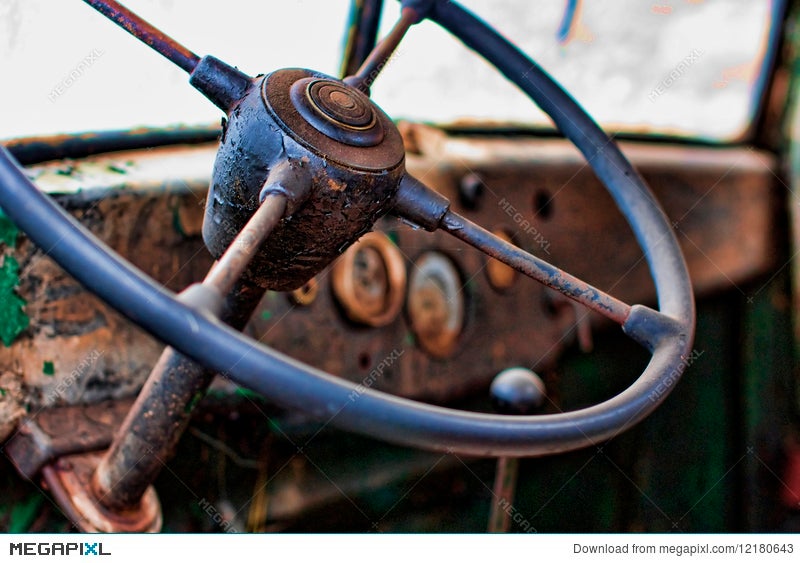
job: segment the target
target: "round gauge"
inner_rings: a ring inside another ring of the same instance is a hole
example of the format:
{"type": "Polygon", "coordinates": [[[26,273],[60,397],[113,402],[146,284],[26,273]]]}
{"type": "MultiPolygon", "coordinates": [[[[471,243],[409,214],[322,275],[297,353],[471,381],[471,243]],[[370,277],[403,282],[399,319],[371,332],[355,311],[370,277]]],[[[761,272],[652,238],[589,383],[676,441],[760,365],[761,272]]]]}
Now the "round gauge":
{"type": "Polygon", "coordinates": [[[441,358],[449,356],[454,352],[464,324],[465,312],[465,291],[458,271],[450,258],[438,252],[431,251],[424,254],[416,261],[409,280],[408,309],[409,320],[417,341],[421,348],[434,357],[441,358]]]}
{"type": "MultiPolygon", "coordinates": [[[[516,280],[517,276],[517,271],[500,261],[494,258],[488,258],[486,269],[487,278],[492,288],[499,292],[503,292],[511,288],[516,280]]],[[[493,231],[494,235],[504,241],[509,243],[514,244],[513,237],[506,228],[498,228],[493,231]]]]}
{"type": "Polygon", "coordinates": [[[359,323],[375,327],[384,326],[392,322],[398,315],[402,307],[406,286],[406,269],[402,255],[392,241],[383,233],[371,232],[364,236],[352,246],[338,259],[333,268],[332,275],[333,292],[348,318],[359,323]]]}

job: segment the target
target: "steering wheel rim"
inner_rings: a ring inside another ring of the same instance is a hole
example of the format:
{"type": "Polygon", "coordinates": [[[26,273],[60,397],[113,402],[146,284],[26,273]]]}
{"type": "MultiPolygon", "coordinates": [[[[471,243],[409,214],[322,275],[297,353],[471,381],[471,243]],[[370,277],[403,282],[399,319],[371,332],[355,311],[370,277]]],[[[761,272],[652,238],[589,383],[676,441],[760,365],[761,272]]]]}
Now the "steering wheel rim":
{"type": "Polygon", "coordinates": [[[4,147],[0,155],[0,206],[29,237],[77,280],[133,322],[186,355],[289,409],[300,409],[333,426],[398,444],[465,455],[488,456],[534,456],[563,452],[601,442],[633,426],[655,409],[676,385],[686,366],[694,335],[694,301],[685,262],[669,223],[646,185],[612,141],[577,104],[546,72],[474,15],[452,1],[404,2],[443,27],[485,58],[525,92],[552,118],[558,128],[577,146],[612,195],[644,251],[656,287],[660,313],[636,304],[622,326],[627,334],[650,349],[653,355],[645,370],[629,388],[609,400],[581,410],[537,416],[505,416],[461,411],[417,402],[360,386],[309,366],[247,338],[207,314],[184,305],[93,236],[27,179],[4,147]]]}

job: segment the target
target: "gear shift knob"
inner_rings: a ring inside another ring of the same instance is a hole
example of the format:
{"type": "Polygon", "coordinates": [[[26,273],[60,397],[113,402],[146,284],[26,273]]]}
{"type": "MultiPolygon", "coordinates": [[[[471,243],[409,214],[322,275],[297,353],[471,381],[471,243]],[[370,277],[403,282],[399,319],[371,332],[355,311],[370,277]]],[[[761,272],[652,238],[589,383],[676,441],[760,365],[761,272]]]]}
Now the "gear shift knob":
{"type": "Polygon", "coordinates": [[[516,415],[531,415],[541,410],[544,405],[546,397],[546,389],[543,381],[536,373],[528,369],[520,367],[513,367],[502,371],[495,377],[490,387],[490,391],[493,407],[499,414],[516,415]]]}
{"type": "MultiPolygon", "coordinates": [[[[490,387],[490,393],[494,409],[500,414],[513,415],[531,415],[541,410],[545,403],[546,389],[543,380],[533,371],[522,367],[513,367],[501,371],[494,379],[490,387]]],[[[518,458],[502,457],[498,459],[493,490],[493,500],[488,528],[488,532],[509,532],[511,524],[511,509],[516,491],[518,468],[518,458]]]]}

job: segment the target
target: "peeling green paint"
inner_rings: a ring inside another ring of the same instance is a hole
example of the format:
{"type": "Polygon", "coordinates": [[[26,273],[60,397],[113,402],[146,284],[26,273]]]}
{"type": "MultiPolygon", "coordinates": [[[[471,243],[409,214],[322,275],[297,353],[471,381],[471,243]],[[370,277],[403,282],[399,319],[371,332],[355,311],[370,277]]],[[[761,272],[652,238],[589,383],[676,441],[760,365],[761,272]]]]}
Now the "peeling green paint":
{"type": "Polygon", "coordinates": [[[50,376],[54,376],[55,374],[54,362],[52,361],[44,361],[42,371],[44,375],[50,376]]]}
{"type": "Polygon", "coordinates": [[[6,389],[2,388],[0,388],[0,397],[4,397],[7,396],[7,392],[6,389]]]}
{"type": "Polygon", "coordinates": [[[72,165],[67,165],[63,168],[60,168],[55,170],[55,174],[63,176],[71,176],[76,169],[76,167],[72,165]]]}
{"type": "Polygon", "coordinates": [[[203,398],[205,394],[203,391],[197,391],[193,396],[189,402],[184,408],[184,413],[189,413],[193,411],[196,406],[203,398]]]}
{"type": "Polygon", "coordinates": [[[35,519],[38,514],[44,499],[43,495],[39,493],[34,493],[25,501],[14,504],[10,512],[8,533],[23,533],[28,532],[35,519]]]}
{"type": "Polygon", "coordinates": [[[15,293],[15,289],[19,282],[19,264],[13,256],[5,256],[0,271],[0,339],[6,347],[10,346],[17,336],[29,326],[29,318],[22,309],[26,304],[25,300],[15,293]]]}
{"type": "Polygon", "coordinates": [[[4,210],[0,209],[0,242],[13,249],[16,245],[17,236],[19,232],[18,228],[3,211],[4,210]]]}

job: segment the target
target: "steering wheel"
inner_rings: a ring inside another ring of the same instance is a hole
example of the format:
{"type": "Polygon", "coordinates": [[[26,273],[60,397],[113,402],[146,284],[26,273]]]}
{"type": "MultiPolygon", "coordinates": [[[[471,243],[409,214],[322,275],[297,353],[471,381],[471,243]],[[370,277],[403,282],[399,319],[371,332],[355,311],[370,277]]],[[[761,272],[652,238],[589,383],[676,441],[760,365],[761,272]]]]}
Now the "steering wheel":
{"type": "Polygon", "coordinates": [[[201,58],[167,37],[114,1],[85,0],[191,74],[190,83],[226,112],[227,118],[207,203],[203,238],[218,262],[204,283],[178,296],[162,288],[104,245],[29,181],[6,150],[0,150],[0,206],[28,236],[70,274],[123,315],[182,354],[289,409],[301,409],[339,428],[415,448],[478,456],[538,456],[576,449],[603,441],[635,425],[655,409],[675,386],[687,365],[694,335],[694,302],[685,262],[669,223],[647,186],[617,147],[581,107],[546,72],[476,16],[450,0],[402,0],[402,16],[389,35],[375,48],[356,75],[340,80],[304,69],[286,69],[253,78],[210,56],[201,58]],[[441,229],[612,320],[653,355],[647,367],[630,387],[608,401],[577,411],[535,416],[506,416],[462,411],[425,404],[365,388],[299,362],[250,339],[218,319],[222,299],[239,277],[262,288],[285,290],[298,288],[371,228],[376,219],[389,212],[430,231],[441,229]],[[408,29],[423,19],[433,20],[487,60],[549,114],[558,129],[576,145],[615,200],[644,252],[658,295],[658,309],[626,304],[495,236],[450,209],[448,201],[405,172],[402,140],[394,124],[369,98],[369,87],[408,29]]]}

